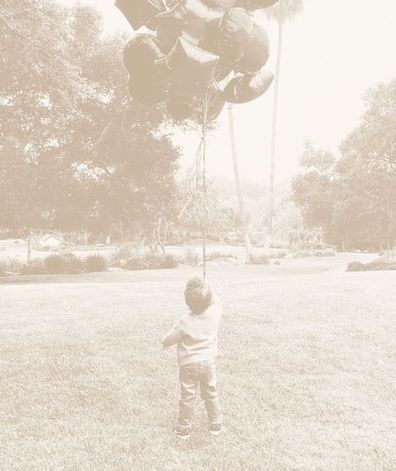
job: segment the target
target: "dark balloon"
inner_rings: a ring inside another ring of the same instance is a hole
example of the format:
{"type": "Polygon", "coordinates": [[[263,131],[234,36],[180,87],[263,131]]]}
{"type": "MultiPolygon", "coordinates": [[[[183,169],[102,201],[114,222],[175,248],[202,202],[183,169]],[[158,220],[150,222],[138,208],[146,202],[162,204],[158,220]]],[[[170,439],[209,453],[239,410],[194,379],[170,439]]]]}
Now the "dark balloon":
{"type": "Polygon", "coordinates": [[[266,69],[264,69],[254,74],[248,74],[232,79],[226,87],[224,91],[225,100],[231,103],[245,103],[253,100],[261,96],[268,90],[274,79],[274,74],[266,69]]]}
{"type": "Polygon", "coordinates": [[[183,38],[179,38],[175,46],[168,56],[168,65],[170,69],[173,84],[177,93],[182,94],[195,94],[204,91],[215,79],[215,75],[219,57],[216,55],[191,44],[183,38]]]}
{"type": "Polygon", "coordinates": [[[124,61],[130,76],[129,87],[132,98],[146,105],[155,105],[165,101],[169,115],[179,122],[188,119],[200,121],[205,117],[210,121],[216,119],[224,107],[226,100],[232,103],[244,103],[258,97],[268,89],[273,79],[273,74],[263,69],[269,55],[269,42],[265,30],[255,23],[249,11],[259,8],[265,8],[276,3],[276,0],[116,0],[116,4],[124,14],[135,30],[143,26],[154,29],[156,33],[143,33],[135,35],[129,42],[124,51],[124,61]],[[233,79],[233,71],[240,73],[233,79]]]}
{"type": "Polygon", "coordinates": [[[131,76],[129,82],[129,89],[132,97],[137,101],[145,105],[149,105],[150,106],[158,104],[166,100],[168,96],[169,84],[165,81],[158,80],[158,77],[153,77],[131,76]]]}
{"type": "Polygon", "coordinates": [[[209,99],[209,103],[207,119],[210,121],[217,119],[221,113],[225,105],[225,100],[224,95],[220,90],[216,90],[214,91],[208,95],[209,99]]]}
{"type": "Polygon", "coordinates": [[[238,6],[246,9],[247,10],[252,11],[260,9],[264,9],[272,6],[276,4],[280,0],[237,0],[236,6],[238,6]]]}
{"type": "Polygon", "coordinates": [[[151,29],[155,29],[155,19],[156,15],[165,9],[165,4],[160,0],[116,0],[116,5],[124,15],[134,30],[136,30],[143,26],[147,26],[151,29]]]}
{"type": "Polygon", "coordinates": [[[195,119],[201,121],[207,112],[206,117],[207,121],[211,121],[217,119],[225,105],[225,99],[222,92],[214,87],[206,93],[196,96],[179,95],[175,93],[171,93],[169,100],[167,102],[167,110],[170,116],[177,121],[183,121],[187,119],[195,119]]]}
{"type": "Polygon", "coordinates": [[[200,0],[182,0],[173,8],[158,15],[157,18],[158,28],[163,31],[167,31],[170,35],[178,37],[182,35],[191,42],[197,45],[204,39],[210,30],[214,28],[222,17],[222,12],[210,8],[200,0]]]}
{"type": "Polygon", "coordinates": [[[261,69],[266,63],[269,57],[269,41],[267,33],[261,26],[254,22],[254,26],[252,32],[247,41],[242,58],[238,61],[235,70],[241,72],[248,72],[252,73],[261,69]]]}
{"type": "Polygon", "coordinates": [[[168,113],[174,120],[179,121],[183,121],[190,118],[194,115],[193,99],[189,96],[185,95],[178,95],[174,93],[169,97],[166,106],[168,113]]]}
{"type": "Polygon", "coordinates": [[[213,40],[214,51],[219,54],[222,59],[227,62],[233,63],[237,61],[242,57],[246,43],[253,29],[253,20],[245,9],[241,8],[231,8],[224,16],[220,23],[218,31],[213,40]]]}
{"type": "Polygon", "coordinates": [[[211,8],[219,10],[227,11],[235,6],[236,0],[203,0],[203,4],[204,3],[211,8]]]}
{"type": "Polygon", "coordinates": [[[145,33],[137,35],[130,40],[124,50],[124,62],[129,72],[133,74],[136,73],[143,73],[146,71],[150,71],[153,69],[159,69],[157,62],[165,59],[165,55],[162,53],[158,39],[153,34],[145,33]]]}

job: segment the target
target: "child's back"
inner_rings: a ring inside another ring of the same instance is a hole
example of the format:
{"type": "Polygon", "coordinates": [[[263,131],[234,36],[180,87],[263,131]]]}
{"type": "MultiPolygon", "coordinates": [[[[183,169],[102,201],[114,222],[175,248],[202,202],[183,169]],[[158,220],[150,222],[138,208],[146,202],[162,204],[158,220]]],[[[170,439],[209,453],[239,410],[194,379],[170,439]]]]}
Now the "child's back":
{"type": "Polygon", "coordinates": [[[217,354],[217,331],[222,312],[222,308],[219,299],[213,295],[206,282],[200,279],[194,278],[187,283],[185,294],[186,303],[190,307],[191,312],[181,317],[170,332],[163,337],[162,342],[165,348],[177,343],[177,351],[181,389],[181,395],[178,424],[176,432],[181,437],[188,437],[190,431],[195,399],[199,387],[207,410],[209,422],[209,429],[211,433],[216,434],[221,430],[222,419],[216,386],[216,370],[214,361],[217,354]]]}

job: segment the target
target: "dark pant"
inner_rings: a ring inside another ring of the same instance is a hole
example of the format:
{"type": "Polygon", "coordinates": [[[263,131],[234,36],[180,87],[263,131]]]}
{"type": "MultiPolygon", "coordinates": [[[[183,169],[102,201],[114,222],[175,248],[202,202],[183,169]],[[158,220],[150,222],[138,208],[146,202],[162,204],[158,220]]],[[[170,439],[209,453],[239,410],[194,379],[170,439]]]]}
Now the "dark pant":
{"type": "Polygon", "coordinates": [[[180,429],[190,429],[195,403],[199,386],[201,396],[204,401],[208,417],[209,426],[222,423],[222,417],[216,385],[217,381],[216,374],[216,369],[214,361],[209,362],[193,363],[180,367],[179,376],[181,387],[181,398],[179,404],[179,412],[178,425],[180,429]]]}

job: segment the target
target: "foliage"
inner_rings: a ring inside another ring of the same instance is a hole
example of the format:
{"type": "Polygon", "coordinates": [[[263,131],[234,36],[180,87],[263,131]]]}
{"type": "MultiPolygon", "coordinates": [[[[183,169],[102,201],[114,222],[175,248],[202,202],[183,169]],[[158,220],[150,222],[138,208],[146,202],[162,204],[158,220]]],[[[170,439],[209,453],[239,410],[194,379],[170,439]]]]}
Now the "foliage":
{"type": "Polygon", "coordinates": [[[94,9],[80,4],[71,8],[48,0],[17,0],[0,6],[0,14],[2,71],[0,86],[0,109],[4,124],[0,130],[0,226],[23,232],[40,229],[130,234],[140,234],[148,243],[163,244],[167,225],[173,217],[173,202],[176,196],[174,177],[178,152],[162,127],[163,116],[160,111],[139,106],[128,97],[127,76],[122,64],[122,50],[126,40],[123,34],[104,35],[100,19],[94,9]]]}
{"type": "Polygon", "coordinates": [[[46,265],[42,259],[34,259],[32,260],[26,264],[22,265],[19,271],[18,272],[23,275],[47,274],[48,272],[46,265]]]}
{"type": "Polygon", "coordinates": [[[347,267],[347,271],[364,271],[366,270],[366,266],[364,263],[357,261],[352,261],[354,262],[350,262],[347,267]]]}
{"type": "Polygon", "coordinates": [[[250,257],[248,263],[252,265],[269,265],[270,263],[270,261],[267,255],[266,254],[262,254],[252,253],[250,257]]]}
{"type": "Polygon", "coordinates": [[[159,269],[173,268],[177,268],[178,264],[177,258],[170,254],[157,254],[148,252],[141,254],[137,254],[129,258],[125,263],[123,267],[132,270],[159,269]]]}
{"type": "Polygon", "coordinates": [[[91,272],[99,272],[106,271],[107,267],[107,261],[105,257],[95,254],[97,255],[92,255],[88,256],[85,260],[86,271],[91,272]]]}
{"type": "Polygon", "coordinates": [[[305,222],[308,227],[312,229],[317,227],[321,227],[327,239],[331,241],[332,221],[334,202],[334,191],[335,171],[336,159],[329,153],[322,150],[317,150],[307,141],[301,161],[301,166],[303,169],[303,173],[294,178],[292,185],[293,187],[293,199],[296,204],[301,210],[305,222]]]}
{"type": "Polygon", "coordinates": [[[396,79],[386,84],[381,84],[366,93],[366,109],[359,126],[345,139],[340,148],[341,158],[337,161],[327,152],[317,150],[310,146],[306,147],[302,161],[303,172],[293,180],[293,199],[301,209],[307,227],[321,227],[327,241],[343,249],[391,249],[396,242],[396,115],[394,111],[394,104],[396,100],[396,79]]]}
{"type": "Polygon", "coordinates": [[[396,261],[385,257],[380,257],[370,262],[365,264],[360,262],[352,262],[347,266],[347,271],[367,271],[390,270],[396,270],[396,261]]]}

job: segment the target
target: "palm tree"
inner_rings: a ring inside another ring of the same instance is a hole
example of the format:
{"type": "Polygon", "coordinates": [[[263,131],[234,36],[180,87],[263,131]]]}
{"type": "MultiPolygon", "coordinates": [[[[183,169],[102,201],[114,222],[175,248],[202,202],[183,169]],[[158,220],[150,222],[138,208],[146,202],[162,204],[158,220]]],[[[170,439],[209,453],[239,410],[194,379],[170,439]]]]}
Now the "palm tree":
{"type": "Polygon", "coordinates": [[[280,0],[277,4],[265,10],[267,16],[272,20],[276,21],[278,25],[278,45],[276,69],[273,106],[272,125],[271,151],[270,158],[270,189],[269,208],[268,231],[268,248],[272,238],[272,224],[274,208],[274,193],[275,171],[275,167],[277,144],[278,103],[280,80],[280,73],[283,48],[283,43],[284,25],[285,21],[294,19],[303,9],[303,0],[280,0]]]}
{"type": "Polygon", "coordinates": [[[235,133],[232,104],[230,103],[228,107],[230,137],[232,156],[234,175],[237,193],[239,211],[239,215],[243,234],[245,250],[245,263],[249,263],[252,259],[251,248],[248,226],[241,187],[240,182],[239,168],[236,145],[235,137],[235,133]]]}

